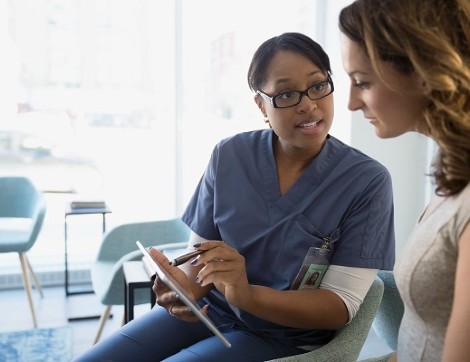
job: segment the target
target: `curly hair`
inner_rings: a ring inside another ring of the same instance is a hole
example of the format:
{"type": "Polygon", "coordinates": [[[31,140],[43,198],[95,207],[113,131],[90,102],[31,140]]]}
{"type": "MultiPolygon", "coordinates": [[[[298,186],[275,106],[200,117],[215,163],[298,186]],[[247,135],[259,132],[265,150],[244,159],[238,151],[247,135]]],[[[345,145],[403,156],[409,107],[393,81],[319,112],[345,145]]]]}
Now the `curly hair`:
{"type": "Polygon", "coordinates": [[[440,147],[432,166],[432,172],[436,185],[436,193],[445,196],[457,194],[470,182],[470,18],[470,1],[466,0],[357,0],[340,12],[339,27],[343,33],[362,47],[370,59],[374,69],[383,81],[383,63],[387,62],[403,74],[417,73],[424,79],[428,91],[426,95],[428,101],[423,113],[425,118],[423,132],[433,139],[440,147]]]}

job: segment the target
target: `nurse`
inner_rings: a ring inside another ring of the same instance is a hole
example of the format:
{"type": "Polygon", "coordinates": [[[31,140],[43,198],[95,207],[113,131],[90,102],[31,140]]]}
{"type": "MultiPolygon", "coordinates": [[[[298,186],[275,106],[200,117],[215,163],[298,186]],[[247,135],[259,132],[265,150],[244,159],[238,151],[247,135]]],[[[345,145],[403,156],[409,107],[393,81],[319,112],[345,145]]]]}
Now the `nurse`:
{"type": "MultiPolygon", "coordinates": [[[[381,164],[330,135],[329,131],[333,120],[333,82],[329,59],[321,46],[305,35],[298,33],[285,33],[265,41],[254,54],[248,73],[248,84],[254,95],[254,100],[269,128],[241,133],[220,141],[215,147],[207,167],[182,217],[192,231],[188,248],[206,251],[184,265],[168,268],[201,306],[233,345],[228,349],[215,337],[210,335],[208,330],[157,278],[154,288],[159,306],[125,326],[80,357],[76,361],[110,360],[115,361],[260,361],[300,354],[328,342],[336,329],[341,328],[354,317],[379,269],[393,269],[395,255],[391,176],[381,164]],[[322,279],[318,288],[302,288],[302,282],[317,271],[322,279]]],[[[168,265],[168,260],[154,249],[152,254],[168,265]]]]}

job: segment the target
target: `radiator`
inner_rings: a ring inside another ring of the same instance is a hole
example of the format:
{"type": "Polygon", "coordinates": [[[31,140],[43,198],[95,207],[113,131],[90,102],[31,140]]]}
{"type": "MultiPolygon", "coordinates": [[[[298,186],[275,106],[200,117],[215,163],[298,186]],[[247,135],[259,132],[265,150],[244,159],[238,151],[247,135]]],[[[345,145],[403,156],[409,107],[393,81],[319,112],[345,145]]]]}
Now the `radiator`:
{"type": "MultiPolygon", "coordinates": [[[[35,271],[36,276],[37,276],[42,287],[64,285],[65,281],[65,273],[63,269],[59,270],[35,271]]],[[[10,273],[0,273],[0,290],[23,288],[23,283],[21,271],[13,271],[10,273]]],[[[69,282],[71,285],[78,284],[90,284],[91,282],[90,269],[74,269],[69,271],[69,282]]],[[[31,280],[33,286],[34,288],[34,284],[31,280]]]]}

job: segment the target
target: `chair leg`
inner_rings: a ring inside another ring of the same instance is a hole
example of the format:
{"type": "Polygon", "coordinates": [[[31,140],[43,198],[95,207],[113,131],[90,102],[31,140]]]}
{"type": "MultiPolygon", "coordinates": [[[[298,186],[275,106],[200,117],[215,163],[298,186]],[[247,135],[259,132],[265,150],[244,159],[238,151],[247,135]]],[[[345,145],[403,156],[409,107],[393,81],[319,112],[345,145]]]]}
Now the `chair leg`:
{"type": "Polygon", "coordinates": [[[103,313],[100,318],[99,323],[99,327],[96,335],[93,344],[95,344],[100,340],[105,324],[109,317],[111,312],[112,305],[107,305],[103,313]]]}
{"type": "Polygon", "coordinates": [[[42,299],[44,297],[43,292],[43,290],[40,284],[36,274],[34,271],[28,258],[26,258],[28,265],[29,270],[35,285],[42,299]]]}
{"type": "Polygon", "coordinates": [[[29,263],[27,257],[25,253],[19,253],[19,256],[22,270],[22,274],[25,291],[26,291],[29,302],[31,312],[33,321],[34,328],[37,328],[37,322],[34,305],[33,302],[31,284],[29,276],[28,265],[29,263]]]}

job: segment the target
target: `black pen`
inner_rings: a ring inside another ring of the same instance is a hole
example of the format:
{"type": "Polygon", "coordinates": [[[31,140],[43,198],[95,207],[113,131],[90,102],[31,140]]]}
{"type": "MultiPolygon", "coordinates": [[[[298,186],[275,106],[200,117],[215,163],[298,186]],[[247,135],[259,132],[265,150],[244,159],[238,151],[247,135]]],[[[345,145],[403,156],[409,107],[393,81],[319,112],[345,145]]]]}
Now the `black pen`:
{"type": "Polygon", "coordinates": [[[206,251],[204,250],[197,250],[183,255],[174,259],[170,262],[170,265],[175,266],[177,266],[185,263],[204,252],[206,251]]]}

